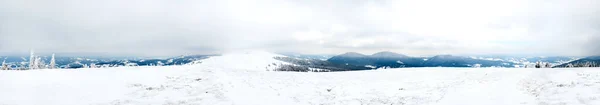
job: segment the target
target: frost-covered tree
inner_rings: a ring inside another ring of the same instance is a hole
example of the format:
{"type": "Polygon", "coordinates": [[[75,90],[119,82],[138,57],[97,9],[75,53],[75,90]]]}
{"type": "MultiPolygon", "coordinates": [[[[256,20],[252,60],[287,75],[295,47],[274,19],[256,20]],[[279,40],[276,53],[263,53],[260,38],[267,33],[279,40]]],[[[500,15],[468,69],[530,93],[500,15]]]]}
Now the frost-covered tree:
{"type": "Polygon", "coordinates": [[[45,65],[41,58],[42,57],[37,57],[35,58],[34,67],[37,69],[45,69],[45,66],[43,65],[45,65]]]}
{"type": "Polygon", "coordinates": [[[481,68],[481,64],[475,64],[471,67],[476,68],[481,68]]]}
{"type": "Polygon", "coordinates": [[[5,59],[2,63],[2,67],[1,70],[8,70],[8,64],[7,66],[6,61],[5,59]]]}
{"type": "Polygon", "coordinates": [[[569,68],[573,68],[574,66],[574,65],[570,63],[565,67],[569,68]]]}
{"type": "Polygon", "coordinates": [[[591,62],[586,62],[584,66],[585,67],[592,67],[591,62]]]}
{"type": "Polygon", "coordinates": [[[55,55],[56,54],[52,54],[52,57],[50,63],[50,67],[48,68],[52,69],[56,69],[55,55]]]}
{"type": "Polygon", "coordinates": [[[82,67],[83,68],[89,68],[87,64],[83,64],[82,67]]]}
{"type": "Polygon", "coordinates": [[[536,68],[541,68],[541,63],[540,62],[536,62],[535,67],[536,68]]]}
{"type": "Polygon", "coordinates": [[[35,66],[35,59],[34,50],[31,50],[30,53],[29,65],[29,69],[36,69],[35,66]]]}
{"type": "Polygon", "coordinates": [[[90,68],[97,68],[96,65],[97,64],[91,63],[89,67],[90,68]]]}
{"type": "Polygon", "coordinates": [[[545,68],[552,68],[552,64],[548,63],[546,63],[545,66],[545,68]]]}

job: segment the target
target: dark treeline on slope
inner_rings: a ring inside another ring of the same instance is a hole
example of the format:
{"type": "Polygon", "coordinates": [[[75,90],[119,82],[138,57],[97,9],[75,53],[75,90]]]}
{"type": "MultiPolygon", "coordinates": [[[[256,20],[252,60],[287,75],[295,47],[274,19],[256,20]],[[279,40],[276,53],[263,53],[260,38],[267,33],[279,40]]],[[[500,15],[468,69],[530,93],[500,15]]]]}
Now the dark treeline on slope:
{"type": "Polygon", "coordinates": [[[347,65],[331,63],[332,62],[316,59],[304,59],[288,57],[275,57],[275,59],[293,64],[296,64],[294,65],[290,65],[280,64],[278,69],[276,70],[281,71],[299,71],[303,72],[310,71],[342,71],[361,70],[365,70],[372,69],[364,66],[351,65],[347,65]],[[303,69],[297,69],[289,70],[289,68],[305,68],[303,69]],[[311,68],[314,69],[319,69],[317,70],[310,70],[311,68]],[[293,67],[295,66],[301,66],[299,67],[293,67]]]}
{"type": "Polygon", "coordinates": [[[555,68],[565,68],[582,67],[600,67],[600,56],[591,56],[593,57],[588,57],[579,59],[571,62],[555,66],[555,68]]]}

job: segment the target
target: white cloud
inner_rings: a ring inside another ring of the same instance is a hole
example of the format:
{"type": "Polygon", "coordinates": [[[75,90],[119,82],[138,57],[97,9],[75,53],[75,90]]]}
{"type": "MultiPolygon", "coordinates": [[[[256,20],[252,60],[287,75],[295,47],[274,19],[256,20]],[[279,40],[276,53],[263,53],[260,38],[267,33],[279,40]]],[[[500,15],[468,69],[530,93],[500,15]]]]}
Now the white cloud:
{"type": "Polygon", "coordinates": [[[233,50],[258,49],[286,52],[317,53],[339,53],[350,51],[369,53],[385,50],[414,55],[451,54],[534,54],[557,55],[596,55],[600,45],[596,44],[600,26],[599,2],[594,0],[549,1],[541,0],[383,0],[374,1],[316,0],[295,1],[291,0],[191,0],[168,1],[164,0],[135,0],[131,1],[111,0],[0,0],[0,53],[10,53],[25,52],[32,48],[47,52],[96,52],[120,54],[173,55],[195,53],[216,53],[233,50]]]}

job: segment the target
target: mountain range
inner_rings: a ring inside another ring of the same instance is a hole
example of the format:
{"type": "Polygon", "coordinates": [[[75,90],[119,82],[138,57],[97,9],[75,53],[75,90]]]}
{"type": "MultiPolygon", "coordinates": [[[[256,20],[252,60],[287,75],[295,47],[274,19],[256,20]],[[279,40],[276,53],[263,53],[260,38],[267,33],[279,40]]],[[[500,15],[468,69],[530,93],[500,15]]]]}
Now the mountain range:
{"type": "MultiPolygon", "coordinates": [[[[288,57],[278,57],[277,60],[288,62],[310,68],[314,68],[335,71],[362,70],[366,70],[382,68],[395,68],[418,67],[523,67],[525,64],[530,66],[536,62],[545,62],[550,63],[556,67],[569,67],[569,63],[575,67],[600,66],[600,56],[596,56],[583,58],[567,57],[524,57],[502,56],[478,56],[480,57],[470,56],[440,55],[428,57],[413,57],[393,52],[384,51],[369,55],[353,52],[349,52],[338,55],[310,55],[294,53],[281,54],[288,57]]],[[[158,59],[129,58],[121,57],[116,58],[88,57],[56,57],[56,66],[62,68],[82,68],[91,66],[92,64],[101,67],[136,66],[162,66],[186,64],[217,55],[190,55],[184,56],[158,59]]],[[[12,68],[19,68],[23,69],[27,67],[28,63],[28,57],[18,56],[0,56],[0,60],[4,60],[12,68]]],[[[41,60],[46,63],[50,62],[50,57],[46,56],[40,56],[41,60]]]]}
{"type": "Polygon", "coordinates": [[[592,57],[581,59],[575,57],[557,56],[547,57],[541,56],[537,57],[521,56],[466,56],[444,55],[439,55],[428,57],[413,57],[389,51],[385,51],[367,55],[355,52],[349,52],[342,54],[333,56],[326,58],[328,56],[294,54],[293,56],[285,55],[289,57],[279,57],[275,59],[309,68],[322,69],[333,71],[362,70],[367,70],[385,68],[399,68],[422,67],[505,67],[509,68],[518,67],[518,68],[525,67],[532,67],[538,62],[547,63],[551,65],[558,65],[555,67],[559,67],[563,64],[571,62],[577,63],[578,62],[600,62],[595,60],[600,59],[600,57],[596,58],[592,57]]]}
{"type": "Polygon", "coordinates": [[[431,57],[412,57],[405,55],[387,51],[380,52],[370,55],[366,55],[358,53],[352,52],[342,54],[331,58],[326,61],[336,64],[357,65],[362,65],[369,66],[375,68],[379,68],[384,67],[388,68],[411,67],[471,67],[475,66],[488,67],[514,67],[515,63],[511,62],[499,61],[476,59],[468,57],[448,55],[439,55],[431,57]]]}

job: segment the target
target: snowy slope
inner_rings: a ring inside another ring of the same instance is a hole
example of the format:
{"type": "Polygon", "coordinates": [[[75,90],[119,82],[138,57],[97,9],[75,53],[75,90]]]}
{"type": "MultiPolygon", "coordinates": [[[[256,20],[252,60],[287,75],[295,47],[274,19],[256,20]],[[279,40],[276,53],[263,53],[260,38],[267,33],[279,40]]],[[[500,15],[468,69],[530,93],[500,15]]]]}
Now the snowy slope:
{"type": "Polygon", "coordinates": [[[198,61],[202,63],[198,64],[203,67],[228,69],[228,70],[232,69],[247,70],[255,70],[262,71],[273,70],[275,66],[271,66],[269,65],[278,64],[284,64],[284,62],[274,59],[274,57],[285,57],[285,56],[267,52],[261,51],[248,51],[244,52],[240,52],[228,53],[221,56],[217,56],[202,60],[198,61]]]}
{"type": "Polygon", "coordinates": [[[195,105],[326,105],[358,105],[362,104],[381,105],[533,105],[600,105],[600,69],[596,68],[562,69],[523,69],[489,68],[482,69],[472,68],[409,68],[372,71],[340,72],[277,72],[264,70],[272,63],[281,63],[271,58],[279,55],[263,52],[245,52],[228,54],[203,60],[201,64],[181,66],[112,68],[100,69],[54,70],[10,71],[0,71],[0,105],[103,105],[144,105],[148,104],[195,105]]]}

